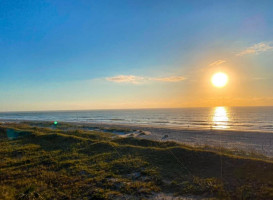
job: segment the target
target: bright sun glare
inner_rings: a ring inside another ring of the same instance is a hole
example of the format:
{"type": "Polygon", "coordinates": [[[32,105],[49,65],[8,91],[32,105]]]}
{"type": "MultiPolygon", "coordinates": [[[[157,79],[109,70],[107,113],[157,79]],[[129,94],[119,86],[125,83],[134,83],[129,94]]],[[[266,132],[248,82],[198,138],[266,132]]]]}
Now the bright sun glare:
{"type": "Polygon", "coordinates": [[[227,84],[228,80],[228,76],[225,73],[219,72],[217,73],[216,73],[212,76],[211,80],[212,84],[216,87],[223,87],[227,84]]]}

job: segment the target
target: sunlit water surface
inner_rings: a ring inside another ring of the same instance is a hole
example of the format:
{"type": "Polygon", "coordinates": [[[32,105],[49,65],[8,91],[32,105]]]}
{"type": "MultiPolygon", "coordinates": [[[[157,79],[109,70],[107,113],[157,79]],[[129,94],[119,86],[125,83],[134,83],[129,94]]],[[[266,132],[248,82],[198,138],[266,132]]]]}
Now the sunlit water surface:
{"type": "Polygon", "coordinates": [[[213,108],[190,108],[168,109],[149,109],[127,110],[104,110],[82,111],[66,111],[44,112],[18,112],[0,113],[0,120],[28,120],[51,121],[78,122],[104,123],[125,124],[157,125],[163,126],[182,127],[197,128],[220,129],[251,130],[273,131],[273,107],[215,107],[213,108]]]}

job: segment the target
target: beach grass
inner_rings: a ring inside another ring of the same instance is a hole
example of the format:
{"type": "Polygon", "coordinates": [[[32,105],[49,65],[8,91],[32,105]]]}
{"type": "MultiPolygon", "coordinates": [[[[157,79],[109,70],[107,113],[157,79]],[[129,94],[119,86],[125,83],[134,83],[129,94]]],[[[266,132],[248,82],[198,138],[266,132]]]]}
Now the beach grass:
{"type": "Polygon", "coordinates": [[[164,142],[128,137],[118,137],[110,132],[90,131],[82,129],[75,130],[69,129],[69,125],[52,129],[46,124],[31,126],[27,123],[8,123],[0,126],[0,199],[146,199],[153,198],[158,194],[166,194],[178,197],[185,197],[215,199],[273,199],[273,162],[269,159],[242,153],[239,155],[227,150],[216,151],[216,149],[193,147],[171,142],[164,142]],[[7,136],[7,130],[15,131],[20,136],[11,140],[7,136]]]}

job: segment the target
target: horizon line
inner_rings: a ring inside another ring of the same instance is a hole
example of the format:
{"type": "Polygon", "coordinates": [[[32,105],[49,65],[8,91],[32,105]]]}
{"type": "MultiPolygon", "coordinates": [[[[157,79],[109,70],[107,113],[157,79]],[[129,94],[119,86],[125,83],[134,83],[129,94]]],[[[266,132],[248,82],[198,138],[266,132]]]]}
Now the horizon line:
{"type": "Polygon", "coordinates": [[[120,110],[147,110],[164,109],[178,109],[195,108],[207,108],[224,107],[273,107],[273,105],[267,105],[265,106],[261,105],[255,106],[198,106],[180,107],[166,107],[148,108],[113,108],[105,109],[101,108],[95,109],[81,109],[61,110],[27,110],[9,111],[0,111],[0,113],[10,113],[27,112],[65,112],[80,111],[78,112],[87,111],[103,111],[120,110]]]}

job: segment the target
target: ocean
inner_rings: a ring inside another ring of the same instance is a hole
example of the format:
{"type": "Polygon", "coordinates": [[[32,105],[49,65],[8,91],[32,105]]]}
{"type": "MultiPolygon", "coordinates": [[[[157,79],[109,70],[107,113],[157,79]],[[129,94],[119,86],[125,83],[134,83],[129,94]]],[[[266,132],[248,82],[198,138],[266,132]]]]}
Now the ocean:
{"type": "Polygon", "coordinates": [[[17,120],[22,121],[26,120],[49,121],[72,122],[97,123],[120,124],[126,124],[145,125],[169,127],[194,128],[219,129],[246,130],[273,131],[273,107],[212,107],[210,108],[194,108],[150,109],[137,109],[115,110],[97,110],[75,111],[59,111],[37,112],[5,112],[0,113],[0,120],[4,121],[13,120],[17,120]]]}

